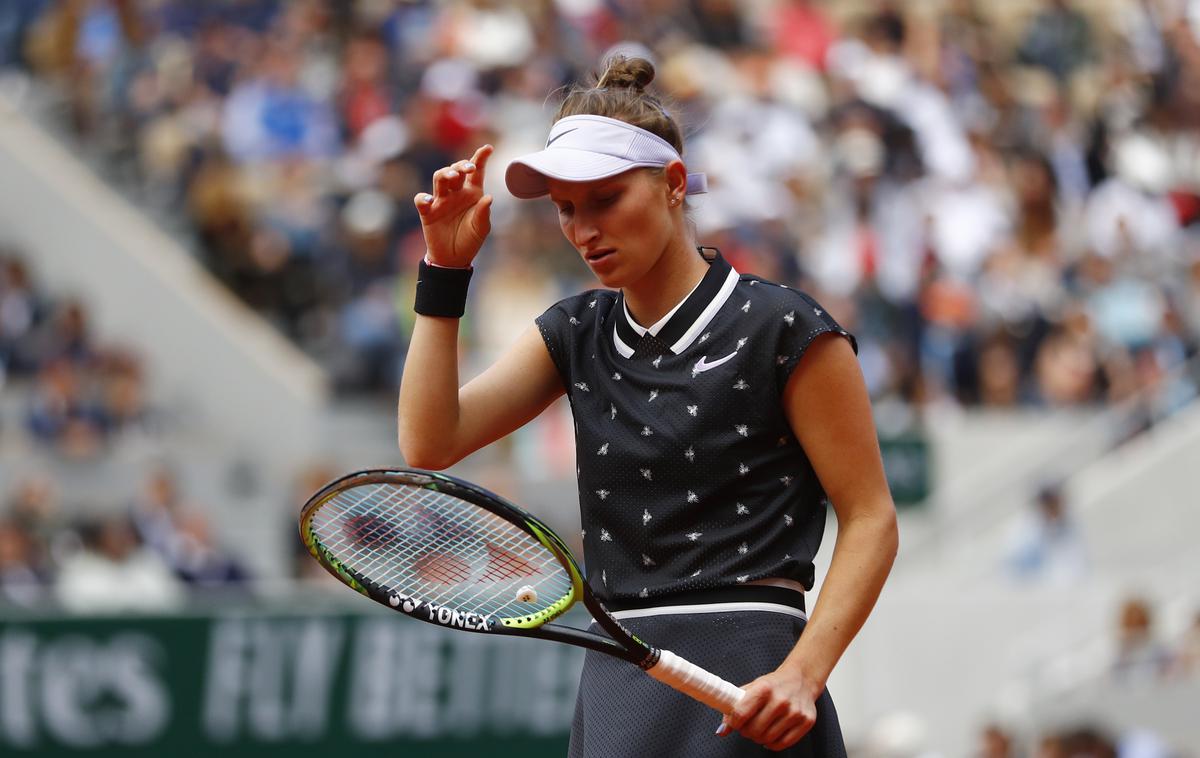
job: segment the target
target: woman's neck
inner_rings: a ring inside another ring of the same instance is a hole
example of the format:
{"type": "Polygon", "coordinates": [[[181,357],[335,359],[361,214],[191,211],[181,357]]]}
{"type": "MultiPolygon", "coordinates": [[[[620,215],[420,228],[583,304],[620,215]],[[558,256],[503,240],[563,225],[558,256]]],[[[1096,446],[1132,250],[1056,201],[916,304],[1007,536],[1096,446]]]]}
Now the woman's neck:
{"type": "Polygon", "coordinates": [[[626,305],[636,321],[644,327],[652,326],[687,296],[703,278],[709,268],[707,261],[698,253],[689,239],[683,238],[674,242],[659,258],[653,267],[637,282],[622,288],[626,305]]]}

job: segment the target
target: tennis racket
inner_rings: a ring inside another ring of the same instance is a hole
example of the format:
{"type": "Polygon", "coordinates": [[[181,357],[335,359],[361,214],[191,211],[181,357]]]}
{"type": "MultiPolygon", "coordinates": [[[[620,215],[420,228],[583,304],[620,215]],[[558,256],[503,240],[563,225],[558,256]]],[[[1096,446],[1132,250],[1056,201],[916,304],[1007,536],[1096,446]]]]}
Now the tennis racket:
{"type": "Polygon", "coordinates": [[[300,517],[300,535],[313,556],[340,581],[377,602],[419,620],[462,631],[532,637],[574,645],[621,658],[641,667],[652,677],[721,712],[729,714],[745,693],[738,687],[670,652],[650,645],[623,627],[592,593],[567,545],[543,522],[487,490],[451,476],[417,470],[366,470],[344,476],[321,489],[306,502],[300,517]],[[607,636],[550,623],[580,600],[607,636]]]}

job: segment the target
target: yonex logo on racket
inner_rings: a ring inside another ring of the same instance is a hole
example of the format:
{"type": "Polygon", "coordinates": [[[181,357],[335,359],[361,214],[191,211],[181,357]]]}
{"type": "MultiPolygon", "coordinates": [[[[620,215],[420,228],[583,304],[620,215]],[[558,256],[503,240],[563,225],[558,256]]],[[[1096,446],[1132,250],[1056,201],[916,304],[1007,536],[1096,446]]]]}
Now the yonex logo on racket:
{"type": "Polygon", "coordinates": [[[392,593],[389,597],[389,603],[393,608],[397,608],[410,615],[415,615],[421,610],[430,622],[445,626],[472,631],[490,631],[492,617],[474,612],[466,612],[423,601],[419,599],[392,593]]]}

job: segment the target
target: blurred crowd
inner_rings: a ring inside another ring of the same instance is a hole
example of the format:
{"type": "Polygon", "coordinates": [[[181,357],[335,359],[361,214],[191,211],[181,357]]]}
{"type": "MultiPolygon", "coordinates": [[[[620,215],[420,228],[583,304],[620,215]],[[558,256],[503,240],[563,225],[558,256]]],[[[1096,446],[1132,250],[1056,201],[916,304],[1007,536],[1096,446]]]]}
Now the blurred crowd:
{"type": "MultiPolygon", "coordinates": [[[[0,492],[0,607],[44,608],[50,601],[69,611],[103,613],[181,609],[191,588],[243,588],[249,574],[239,561],[220,548],[203,509],[185,501],[176,472],[163,464],[147,468],[139,494],[119,504],[97,491],[94,502],[65,503],[55,478],[9,465],[0,492]]],[[[38,286],[25,257],[11,249],[0,249],[0,399],[5,400],[0,417],[0,444],[21,446],[28,439],[60,466],[108,460],[106,454],[119,440],[140,433],[159,440],[160,425],[147,398],[146,373],[135,351],[101,342],[94,336],[85,304],[77,299],[52,296],[38,286]]]]}
{"type": "Polygon", "coordinates": [[[976,754],[978,758],[1019,758],[1027,755],[1033,758],[1175,758],[1181,755],[1163,740],[1151,732],[1143,730],[1130,730],[1124,733],[1117,733],[1109,727],[1085,723],[1073,727],[1051,730],[1034,738],[1032,752],[1021,750],[1019,741],[1009,730],[997,725],[987,725],[980,736],[980,746],[976,754]]]}
{"type": "Polygon", "coordinates": [[[54,605],[75,613],[122,614],[133,612],[164,612],[182,609],[197,591],[220,590],[238,592],[248,590],[249,573],[244,564],[218,544],[203,509],[186,500],[175,472],[167,464],[150,467],[136,495],[123,503],[63,504],[57,484],[50,478],[31,474],[20,478],[0,504],[0,611],[7,607],[42,609],[54,605]]]}
{"type": "Polygon", "coordinates": [[[141,429],[153,423],[146,397],[144,370],[136,354],[122,346],[100,343],[93,335],[86,306],[74,298],[53,298],[36,286],[25,260],[14,251],[0,249],[0,387],[25,385],[24,407],[16,409],[12,417],[0,417],[0,423],[20,423],[34,439],[71,460],[87,460],[103,453],[115,434],[141,429]]]}
{"type": "Polygon", "coordinates": [[[402,366],[414,264],[423,251],[412,199],[436,169],[487,141],[497,146],[489,182],[497,199],[492,240],[479,262],[463,337],[469,359],[484,363],[553,299],[593,284],[561,238],[548,203],[515,203],[499,179],[508,158],[541,146],[558,86],[585,77],[613,49],[649,57],[687,132],[685,159],[710,176],[711,190],[692,209],[700,242],[720,247],[737,267],[808,289],[859,336],[862,364],[875,399],[917,410],[929,403],[990,406],[1074,406],[1141,398],[1152,420],[1196,394],[1196,376],[1177,369],[1198,351],[1200,322],[1200,13],[1194,0],[1140,0],[1083,4],[1062,0],[829,3],[812,0],[520,0],[296,0],[60,0],[26,0],[0,10],[1,57],[61,86],[71,126],[93,153],[125,174],[148,203],[185,219],[211,272],[331,369],[346,392],[391,392],[402,366]]]}

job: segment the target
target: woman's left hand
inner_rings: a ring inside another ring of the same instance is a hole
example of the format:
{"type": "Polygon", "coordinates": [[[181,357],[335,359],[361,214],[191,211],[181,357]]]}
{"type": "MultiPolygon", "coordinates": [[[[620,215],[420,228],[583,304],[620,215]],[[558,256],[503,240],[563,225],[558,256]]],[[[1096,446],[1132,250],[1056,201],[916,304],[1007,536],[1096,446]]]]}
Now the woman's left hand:
{"type": "Polygon", "coordinates": [[[815,702],[823,688],[816,688],[800,674],[777,670],[754,680],[743,687],[747,694],[733,712],[724,717],[718,735],[733,730],[773,751],[784,750],[794,745],[814,726],[817,717],[815,702]]]}

